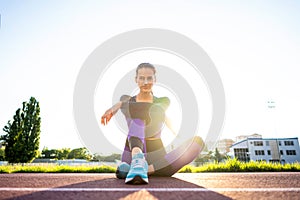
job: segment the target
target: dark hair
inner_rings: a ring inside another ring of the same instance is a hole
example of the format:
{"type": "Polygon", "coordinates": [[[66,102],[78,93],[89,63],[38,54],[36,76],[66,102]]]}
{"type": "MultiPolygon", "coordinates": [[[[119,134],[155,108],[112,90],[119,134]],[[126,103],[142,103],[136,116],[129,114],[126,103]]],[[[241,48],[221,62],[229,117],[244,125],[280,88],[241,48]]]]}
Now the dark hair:
{"type": "Polygon", "coordinates": [[[155,67],[153,67],[155,66],[149,63],[141,63],[141,65],[140,63],[136,69],[136,77],[138,74],[138,70],[142,69],[143,68],[149,68],[153,70],[155,76],[156,71],[155,67]]]}

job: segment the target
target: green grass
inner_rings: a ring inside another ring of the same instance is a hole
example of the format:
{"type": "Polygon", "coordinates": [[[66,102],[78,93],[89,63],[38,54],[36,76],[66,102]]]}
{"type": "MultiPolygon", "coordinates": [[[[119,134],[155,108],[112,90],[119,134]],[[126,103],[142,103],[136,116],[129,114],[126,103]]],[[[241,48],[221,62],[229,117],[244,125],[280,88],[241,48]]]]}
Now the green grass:
{"type": "MultiPolygon", "coordinates": [[[[230,159],[226,161],[221,163],[208,163],[198,167],[188,165],[182,168],[178,173],[189,173],[212,172],[293,172],[300,171],[300,163],[287,164],[271,163],[260,161],[241,162],[236,159],[230,159]]],[[[100,165],[102,166],[69,166],[48,164],[46,165],[35,165],[35,166],[23,164],[14,164],[12,165],[0,166],[0,173],[115,173],[116,169],[115,167],[100,165]]]]}
{"type": "Polygon", "coordinates": [[[270,163],[263,161],[258,161],[242,162],[236,159],[229,159],[224,162],[220,163],[208,163],[198,167],[194,167],[189,165],[182,168],[179,172],[182,173],[190,173],[209,172],[291,172],[300,171],[300,163],[286,164],[274,163],[270,163]]]}
{"type": "Polygon", "coordinates": [[[39,166],[21,165],[18,164],[14,165],[0,166],[0,173],[113,173],[117,170],[116,169],[115,167],[105,166],[71,166],[45,165],[39,166]]]}

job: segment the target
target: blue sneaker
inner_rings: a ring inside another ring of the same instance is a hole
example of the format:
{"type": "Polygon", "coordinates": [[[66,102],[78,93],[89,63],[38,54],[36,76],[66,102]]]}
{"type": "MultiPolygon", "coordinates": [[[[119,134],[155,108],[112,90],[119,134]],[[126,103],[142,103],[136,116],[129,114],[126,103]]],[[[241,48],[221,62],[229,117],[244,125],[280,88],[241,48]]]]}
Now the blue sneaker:
{"type": "Polygon", "coordinates": [[[130,169],[125,180],[125,183],[132,184],[147,184],[148,182],[148,164],[144,157],[145,156],[141,153],[139,153],[133,156],[131,164],[130,169]]]}
{"type": "Polygon", "coordinates": [[[116,173],[116,177],[120,179],[124,179],[126,178],[128,173],[130,169],[130,165],[129,164],[125,162],[121,162],[117,168],[116,173]]]}

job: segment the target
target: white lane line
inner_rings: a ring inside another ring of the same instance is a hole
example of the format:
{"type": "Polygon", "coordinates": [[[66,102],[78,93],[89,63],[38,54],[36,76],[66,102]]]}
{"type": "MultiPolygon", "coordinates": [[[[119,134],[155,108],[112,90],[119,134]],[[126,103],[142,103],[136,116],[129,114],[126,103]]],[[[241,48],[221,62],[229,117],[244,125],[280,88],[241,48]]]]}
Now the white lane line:
{"type": "Polygon", "coordinates": [[[213,191],[218,192],[300,192],[300,188],[8,188],[2,187],[4,188],[0,188],[0,192],[3,191],[29,191],[36,192],[40,191],[59,192],[133,192],[142,190],[146,190],[152,192],[209,192],[213,191]]]}

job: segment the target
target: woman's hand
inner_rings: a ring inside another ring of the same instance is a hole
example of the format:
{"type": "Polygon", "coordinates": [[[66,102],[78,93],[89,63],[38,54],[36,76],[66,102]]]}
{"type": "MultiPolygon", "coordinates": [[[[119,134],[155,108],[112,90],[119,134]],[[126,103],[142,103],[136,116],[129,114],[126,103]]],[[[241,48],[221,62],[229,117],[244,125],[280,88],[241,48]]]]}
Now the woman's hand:
{"type": "Polygon", "coordinates": [[[101,118],[101,124],[106,125],[107,125],[107,124],[110,120],[114,114],[116,114],[121,107],[122,105],[122,101],[121,101],[117,103],[113,106],[113,107],[107,110],[101,118]]]}
{"type": "Polygon", "coordinates": [[[113,111],[110,109],[111,110],[107,110],[101,118],[101,124],[103,125],[107,125],[108,121],[109,122],[113,115],[113,111]]]}

